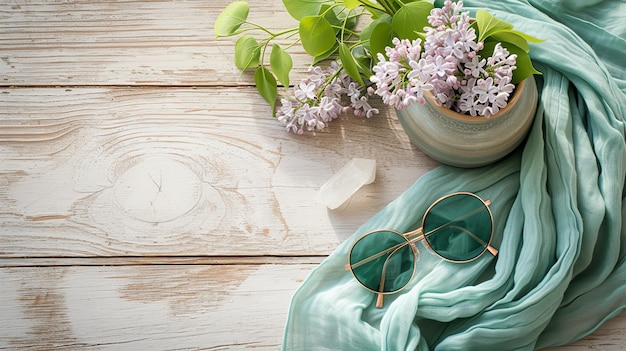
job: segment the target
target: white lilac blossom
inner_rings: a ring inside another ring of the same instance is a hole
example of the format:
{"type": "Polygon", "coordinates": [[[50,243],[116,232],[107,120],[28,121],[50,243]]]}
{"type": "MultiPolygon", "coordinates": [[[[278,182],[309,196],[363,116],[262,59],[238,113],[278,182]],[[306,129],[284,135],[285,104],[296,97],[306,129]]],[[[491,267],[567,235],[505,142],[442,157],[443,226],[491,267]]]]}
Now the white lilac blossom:
{"type": "Polygon", "coordinates": [[[423,104],[425,100],[423,95],[427,90],[432,93],[437,102],[456,111],[474,116],[490,117],[506,105],[514,86],[511,82],[517,56],[508,52],[500,43],[496,44],[491,57],[483,58],[477,53],[484,48],[484,43],[476,41],[477,35],[471,24],[469,12],[462,12],[463,3],[446,0],[443,7],[433,9],[428,19],[430,26],[425,28],[426,36],[422,46],[421,40],[408,41],[395,38],[392,43],[394,47],[386,47],[386,56],[378,54],[379,63],[373,68],[374,75],[370,79],[376,86],[375,93],[382,97],[383,102],[396,108],[401,109],[416,101],[423,104]]]}
{"type": "Polygon", "coordinates": [[[374,114],[379,113],[378,109],[372,107],[368,101],[368,95],[372,95],[373,91],[367,90],[350,78],[344,70],[339,68],[337,62],[332,62],[330,66],[324,70],[318,66],[312,66],[309,70],[310,75],[294,87],[294,93],[292,97],[281,99],[281,105],[276,114],[279,121],[285,125],[287,130],[299,134],[303,134],[305,130],[310,131],[323,129],[327,124],[343,113],[351,112],[356,116],[369,118],[374,114]]]}

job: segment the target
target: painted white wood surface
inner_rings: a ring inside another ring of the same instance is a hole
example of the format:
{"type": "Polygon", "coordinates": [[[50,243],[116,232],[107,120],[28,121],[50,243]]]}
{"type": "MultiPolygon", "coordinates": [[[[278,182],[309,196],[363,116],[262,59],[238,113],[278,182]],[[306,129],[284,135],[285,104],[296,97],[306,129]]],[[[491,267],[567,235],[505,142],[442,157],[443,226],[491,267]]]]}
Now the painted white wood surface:
{"type": "Polygon", "coordinates": [[[270,117],[269,109],[253,88],[129,88],[10,88],[2,90],[0,133],[2,167],[7,186],[0,188],[0,198],[7,214],[2,227],[13,233],[3,244],[3,255],[12,257],[156,255],[326,255],[368,218],[403,191],[435,163],[413,148],[396,120],[386,113],[372,120],[350,119],[339,121],[327,132],[315,137],[295,136],[284,132],[282,126],[270,117]],[[378,160],[378,181],[364,189],[343,213],[327,211],[317,197],[317,189],[352,157],[370,157],[378,160]]]}
{"type": "MultiPolygon", "coordinates": [[[[211,24],[228,1],[183,0],[123,1],[32,0],[0,2],[0,283],[0,349],[38,350],[117,349],[279,349],[289,298],[311,270],[355,229],[437,164],[412,147],[391,111],[381,107],[382,114],[369,120],[342,118],[316,137],[288,135],[270,115],[269,108],[256,93],[248,74],[241,75],[232,65],[233,39],[215,40],[211,24]],[[378,160],[377,182],[363,188],[348,205],[338,211],[327,211],[317,198],[317,188],[352,157],[370,157],[378,160]]],[[[559,350],[620,349],[625,342],[626,317],[622,314],[582,341],[559,350]]],[[[285,13],[280,0],[252,1],[251,20],[276,28],[296,25],[285,13]]],[[[298,47],[293,48],[299,77],[305,72],[308,59],[298,47]]]]}

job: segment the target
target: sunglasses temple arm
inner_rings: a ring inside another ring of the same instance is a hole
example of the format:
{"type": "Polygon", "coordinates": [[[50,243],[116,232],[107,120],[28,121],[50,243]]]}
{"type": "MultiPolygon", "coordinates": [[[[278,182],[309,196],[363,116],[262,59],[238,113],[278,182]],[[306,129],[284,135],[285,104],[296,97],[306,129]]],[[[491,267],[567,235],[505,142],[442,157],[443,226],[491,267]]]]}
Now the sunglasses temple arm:
{"type": "MultiPolygon", "coordinates": [[[[384,291],[385,273],[386,272],[387,260],[383,266],[383,270],[381,276],[381,280],[380,285],[379,287],[380,291],[384,291]]],[[[376,308],[382,308],[383,306],[383,301],[384,295],[381,293],[377,293],[376,308]]]]}
{"type": "MultiPolygon", "coordinates": [[[[386,272],[387,266],[389,262],[389,259],[394,255],[403,247],[407,244],[411,243],[409,242],[398,245],[396,245],[394,250],[392,252],[386,259],[383,265],[381,277],[381,280],[379,286],[380,291],[384,291],[385,280],[386,276],[386,272]]],[[[383,306],[383,293],[378,292],[377,296],[376,307],[378,308],[382,308],[383,306]]]]}
{"type": "Polygon", "coordinates": [[[382,293],[378,293],[377,295],[376,308],[382,308],[383,306],[383,301],[384,295],[382,293]]]}
{"type": "MultiPolygon", "coordinates": [[[[420,234],[420,236],[410,241],[414,241],[412,242],[418,241],[448,225],[453,222],[450,222],[432,230],[426,233],[423,232],[422,227],[413,232],[405,234],[405,236],[411,236],[420,234]]],[[[487,249],[493,256],[497,256],[498,250],[490,245],[474,234],[469,231],[466,232],[475,240],[482,245],[486,246],[487,249]]],[[[469,216],[473,215],[477,211],[473,211],[457,219],[458,220],[467,218],[469,216]]],[[[483,201],[487,207],[491,205],[491,200],[488,199],[483,201]]]]}
{"type": "Polygon", "coordinates": [[[389,253],[390,252],[395,251],[411,243],[407,241],[396,245],[378,253],[360,261],[352,265],[349,263],[344,266],[345,270],[349,270],[352,268],[357,268],[374,260],[389,253]]]}
{"type": "MultiPolygon", "coordinates": [[[[487,245],[487,249],[493,256],[497,256],[498,252],[498,250],[490,245],[487,245]]],[[[491,204],[491,200],[489,199],[485,199],[487,200],[484,200],[485,205],[489,207],[491,204]]]]}
{"type": "Polygon", "coordinates": [[[476,241],[480,244],[484,246],[486,246],[487,250],[494,256],[497,256],[498,252],[498,250],[490,245],[470,231],[469,230],[465,230],[465,232],[469,235],[476,241]]]}
{"type": "MultiPolygon", "coordinates": [[[[498,256],[497,255],[499,251],[497,249],[486,243],[481,239],[474,234],[472,233],[470,233],[473,238],[483,245],[485,245],[486,246],[488,251],[494,256],[498,256]]],[[[487,200],[484,200],[485,205],[488,207],[491,205],[491,200],[489,199],[485,199],[487,200]]]]}
{"type": "MultiPolygon", "coordinates": [[[[350,270],[353,268],[357,268],[362,265],[372,261],[392,251],[390,257],[394,255],[398,250],[405,246],[410,244],[417,239],[413,239],[412,241],[408,241],[404,243],[396,245],[375,255],[369,257],[365,259],[360,261],[353,265],[347,264],[344,267],[345,270],[350,270]]],[[[380,286],[380,290],[383,291],[384,290],[385,276],[387,265],[389,261],[389,256],[383,265],[380,286]]],[[[382,308],[383,304],[384,294],[381,293],[377,293],[376,308],[382,308]]],[[[421,228],[415,231],[421,233],[421,228]]]]}

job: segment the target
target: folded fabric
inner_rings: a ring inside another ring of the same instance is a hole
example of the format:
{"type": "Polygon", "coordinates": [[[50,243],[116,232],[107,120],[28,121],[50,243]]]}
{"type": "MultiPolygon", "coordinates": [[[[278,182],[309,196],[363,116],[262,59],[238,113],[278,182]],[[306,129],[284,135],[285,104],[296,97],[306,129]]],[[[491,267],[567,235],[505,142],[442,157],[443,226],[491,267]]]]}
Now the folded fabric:
{"type": "Polygon", "coordinates": [[[565,344],[586,336],[626,306],[626,243],[624,193],[626,174],[626,74],[623,59],[626,55],[626,1],[554,0],[502,1],[466,0],[463,7],[473,12],[481,7],[514,24],[515,28],[546,41],[530,48],[534,65],[544,74],[535,78],[541,95],[535,121],[526,143],[514,153],[496,164],[476,169],[460,169],[442,166],[423,176],[400,196],[364,224],[317,268],[313,271],[293,297],[284,336],[283,350],[529,350],[565,344]],[[407,287],[398,293],[385,298],[385,308],[375,308],[376,296],[359,285],[344,267],[351,245],[363,234],[373,229],[388,228],[400,231],[416,227],[429,204],[442,196],[456,191],[469,191],[491,200],[495,224],[494,246],[500,250],[499,256],[484,255],[474,262],[459,264],[443,261],[420,244],[416,275],[407,287]]]}

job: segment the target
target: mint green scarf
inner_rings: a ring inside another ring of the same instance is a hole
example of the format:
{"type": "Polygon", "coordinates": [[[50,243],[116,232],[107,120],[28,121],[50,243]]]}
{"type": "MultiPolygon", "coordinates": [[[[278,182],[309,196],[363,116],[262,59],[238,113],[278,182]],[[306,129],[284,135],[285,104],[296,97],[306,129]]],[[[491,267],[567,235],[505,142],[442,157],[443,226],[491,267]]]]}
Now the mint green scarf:
{"type": "Polygon", "coordinates": [[[497,16],[515,24],[515,28],[547,41],[532,46],[531,55],[536,67],[544,73],[537,77],[540,100],[535,122],[526,144],[515,153],[494,165],[470,170],[442,166],[423,176],[403,194],[364,224],[307,278],[293,298],[285,331],[283,349],[290,350],[527,350],[569,343],[587,335],[626,306],[626,243],[624,193],[626,166],[625,120],[626,106],[626,1],[556,0],[501,1],[467,0],[464,7],[473,10],[484,7],[497,16]],[[376,295],[362,288],[344,268],[350,246],[362,234],[373,229],[394,228],[401,231],[419,222],[427,206],[441,196],[460,190],[474,192],[491,201],[496,225],[494,244],[501,251],[496,259],[487,254],[469,264],[448,263],[435,256],[421,244],[416,275],[407,288],[385,299],[385,309],[374,308],[376,295]]]}

